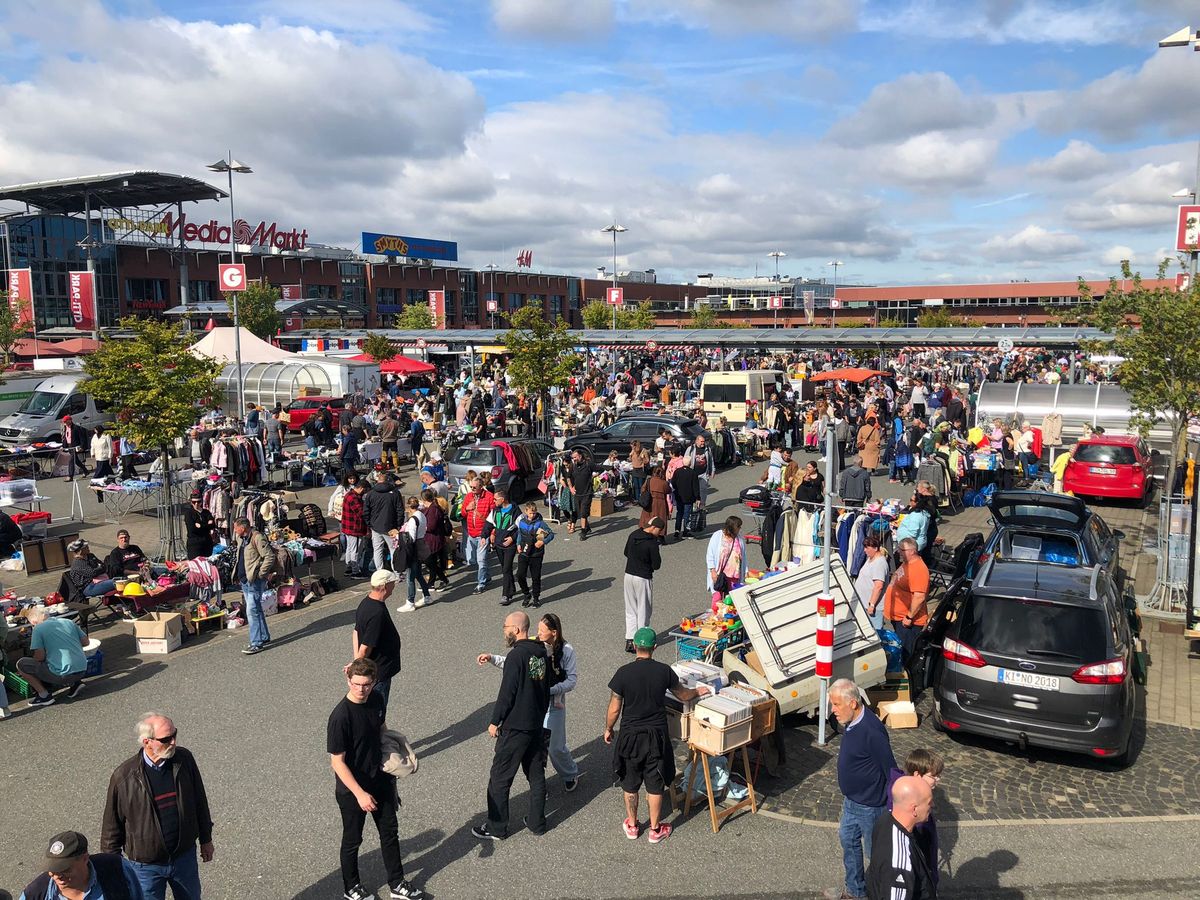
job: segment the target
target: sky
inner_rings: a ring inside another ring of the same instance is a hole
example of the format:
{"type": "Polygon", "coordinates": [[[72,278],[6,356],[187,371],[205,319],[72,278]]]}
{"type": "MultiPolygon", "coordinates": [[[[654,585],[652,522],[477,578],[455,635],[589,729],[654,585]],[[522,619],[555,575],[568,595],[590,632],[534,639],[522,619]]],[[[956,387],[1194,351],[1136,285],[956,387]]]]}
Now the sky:
{"type": "MultiPolygon", "coordinates": [[[[782,275],[829,279],[839,259],[838,283],[917,284],[1108,277],[1124,258],[1149,275],[1172,250],[1178,189],[1196,190],[1200,53],[1156,44],[1183,26],[1200,27],[1200,6],[1192,0],[513,0],[217,0],[5,0],[0,11],[0,182],[13,183],[139,169],[215,178],[203,168],[228,150],[255,169],[235,182],[238,216],[309,229],[310,240],[357,249],[362,230],[457,241],[464,265],[514,267],[519,251],[532,250],[534,270],[589,275],[613,260],[608,224],[619,222],[618,269],[656,269],[660,280],[691,281],[698,274],[774,274],[776,249],[782,275]]],[[[217,204],[200,204],[189,215],[224,217],[217,204]]]]}

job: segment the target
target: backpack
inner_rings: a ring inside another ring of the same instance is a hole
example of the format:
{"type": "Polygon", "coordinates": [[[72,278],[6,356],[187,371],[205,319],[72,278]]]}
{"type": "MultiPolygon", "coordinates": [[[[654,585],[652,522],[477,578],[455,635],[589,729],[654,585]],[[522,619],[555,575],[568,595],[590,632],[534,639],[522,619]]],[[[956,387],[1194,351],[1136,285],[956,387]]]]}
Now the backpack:
{"type": "Polygon", "coordinates": [[[643,486],[640,494],[638,498],[638,504],[640,508],[646,511],[651,511],[653,504],[653,499],[647,482],[643,486]]]}
{"type": "Polygon", "coordinates": [[[451,537],[453,534],[453,526],[447,513],[443,510],[439,520],[439,527],[436,533],[444,537],[451,537]]]}

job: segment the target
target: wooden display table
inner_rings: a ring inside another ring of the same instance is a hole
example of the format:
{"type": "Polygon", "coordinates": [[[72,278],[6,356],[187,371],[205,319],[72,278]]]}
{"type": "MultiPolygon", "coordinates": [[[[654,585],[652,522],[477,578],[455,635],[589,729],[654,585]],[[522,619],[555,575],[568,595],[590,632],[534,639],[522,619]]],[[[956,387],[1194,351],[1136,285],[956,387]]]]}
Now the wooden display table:
{"type": "Polygon", "coordinates": [[[694,796],[693,790],[696,774],[697,763],[701,763],[703,767],[709,810],[713,833],[717,833],[723,820],[749,806],[752,813],[757,813],[757,803],[748,758],[747,743],[726,752],[732,758],[740,750],[748,791],[747,797],[725,809],[718,811],[715,798],[709,764],[710,756],[727,754],[712,754],[705,750],[689,744],[689,759],[690,773],[686,787],[686,797],[684,805],[684,816],[689,815],[694,796]]]}
{"type": "Polygon", "coordinates": [[[224,621],[227,614],[227,610],[222,610],[205,616],[192,616],[190,619],[194,626],[194,633],[198,635],[203,627],[204,623],[216,620],[217,624],[216,630],[220,631],[224,626],[224,621]]]}

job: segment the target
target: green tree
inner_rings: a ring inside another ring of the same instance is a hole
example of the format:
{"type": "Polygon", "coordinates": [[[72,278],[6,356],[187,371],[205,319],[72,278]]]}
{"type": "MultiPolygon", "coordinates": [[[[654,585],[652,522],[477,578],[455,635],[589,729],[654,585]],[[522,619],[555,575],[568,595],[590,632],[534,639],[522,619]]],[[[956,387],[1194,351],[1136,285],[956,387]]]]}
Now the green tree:
{"type": "Polygon", "coordinates": [[[581,310],[581,316],[584,328],[590,330],[610,329],[612,325],[612,308],[606,301],[597,299],[586,303],[581,310]]]}
{"type": "MultiPolygon", "coordinates": [[[[1093,344],[1084,348],[1125,358],[1116,370],[1117,381],[1131,397],[1131,427],[1144,434],[1153,422],[1162,418],[1173,433],[1170,474],[1175,472],[1190,416],[1200,411],[1200,285],[1193,283],[1187,292],[1178,292],[1171,283],[1149,289],[1127,263],[1122,264],[1123,281],[1112,278],[1103,297],[1096,301],[1084,279],[1080,278],[1081,319],[1113,335],[1111,342],[1093,344]]],[[[1170,260],[1162,261],[1156,276],[1164,280],[1170,260]]]]}
{"type": "Polygon", "coordinates": [[[314,318],[305,319],[303,324],[305,329],[320,330],[341,329],[344,325],[344,321],[334,317],[312,317],[314,318]]]}
{"type": "Polygon", "coordinates": [[[382,363],[394,358],[399,352],[393,343],[381,333],[373,332],[367,336],[362,345],[362,352],[378,362],[382,363]]]}
{"type": "Polygon", "coordinates": [[[724,323],[719,320],[713,307],[707,304],[697,304],[692,311],[692,318],[691,327],[697,329],[712,329],[724,327],[724,323]]]}
{"type": "Polygon", "coordinates": [[[265,340],[275,335],[280,328],[282,320],[275,303],[281,299],[280,290],[264,282],[250,282],[238,296],[238,309],[240,325],[258,337],[265,340]]]}
{"type": "Polygon", "coordinates": [[[85,359],[83,389],[98,401],[111,407],[117,415],[113,433],[132,439],[142,449],[156,448],[162,453],[165,461],[173,442],[192,426],[203,409],[219,402],[217,380],[222,368],[220,361],[192,354],[189,349],[195,338],[183,331],[182,324],[169,324],[160,320],[127,317],[119,323],[122,330],[134,333],[132,339],[104,341],[96,352],[85,359]]]}
{"type": "Polygon", "coordinates": [[[885,317],[880,319],[879,318],[878,327],[883,328],[899,328],[906,327],[906,322],[902,319],[894,317],[885,317]]]}
{"type": "Polygon", "coordinates": [[[650,301],[639,303],[633,303],[618,309],[618,328],[625,330],[648,330],[656,327],[656,317],[650,301]]]}
{"type": "Polygon", "coordinates": [[[23,300],[18,303],[16,308],[9,304],[7,292],[0,291],[0,362],[0,367],[7,367],[10,362],[13,349],[18,341],[28,336],[32,332],[29,323],[22,324],[22,316],[26,314],[28,307],[28,301],[23,300]]]}
{"type": "Polygon", "coordinates": [[[401,330],[426,330],[435,328],[436,324],[427,303],[407,304],[397,317],[395,327],[401,330]]]}
{"type": "Polygon", "coordinates": [[[546,318],[540,305],[527,305],[512,313],[510,318],[512,327],[505,337],[505,344],[511,356],[507,368],[514,384],[540,400],[546,413],[549,413],[548,392],[553,387],[561,388],[566,386],[575,366],[575,357],[572,352],[573,342],[564,320],[551,324],[546,318]]]}

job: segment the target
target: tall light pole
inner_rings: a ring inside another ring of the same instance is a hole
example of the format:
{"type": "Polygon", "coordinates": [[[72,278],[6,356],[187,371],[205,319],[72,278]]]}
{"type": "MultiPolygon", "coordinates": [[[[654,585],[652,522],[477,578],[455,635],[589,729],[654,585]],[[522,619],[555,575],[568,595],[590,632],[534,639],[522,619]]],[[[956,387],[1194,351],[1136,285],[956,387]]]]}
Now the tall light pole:
{"type": "MultiPolygon", "coordinates": [[[[611,233],[613,240],[613,262],[612,283],[613,289],[617,288],[617,235],[629,229],[615,223],[603,229],[601,233],[611,233]]],[[[612,326],[615,342],[616,336],[616,304],[612,304],[612,326]]],[[[616,347],[614,342],[612,353],[612,369],[614,380],[616,376],[616,347]]]]}
{"type": "Polygon", "coordinates": [[[767,255],[775,259],[775,280],[777,283],[780,279],[779,266],[779,260],[787,256],[786,252],[779,250],[775,250],[768,253],[767,255]]]}
{"type": "MultiPolygon", "coordinates": [[[[234,208],[233,173],[250,174],[253,170],[247,165],[233,158],[231,152],[227,150],[227,157],[207,166],[210,171],[227,173],[228,179],[229,212],[230,216],[230,262],[237,263],[234,208]]],[[[246,414],[244,394],[244,382],[240,346],[240,323],[238,309],[238,292],[233,292],[232,297],[232,314],[235,342],[235,356],[238,417],[246,414]]]]}
{"type": "MultiPolygon", "coordinates": [[[[496,302],[496,309],[498,309],[498,300],[495,295],[495,284],[494,279],[495,271],[498,267],[494,262],[490,262],[486,267],[489,271],[490,275],[491,287],[489,293],[489,299],[496,302]]],[[[491,329],[495,331],[495,311],[489,309],[489,313],[491,329]]]]}
{"type": "MultiPolygon", "coordinates": [[[[1200,31],[1193,31],[1189,25],[1158,42],[1159,48],[1184,47],[1192,46],[1195,51],[1200,52],[1200,31]]],[[[1200,194],[1200,143],[1198,145],[1195,189],[1191,192],[1194,202],[1200,194]]],[[[1194,289],[1197,275],[1197,264],[1200,259],[1200,253],[1193,251],[1191,255],[1191,285],[1194,289]]]]}
{"type": "Polygon", "coordinates": [[[833,260],[826,264],[833,267],[833,295],[830,302],[831,316],[831,328],[834,327],[836,316],[836,302],[837,304],[836,292],[838,273],[838,268],[845,263],[839,260],[833,260]]]}

